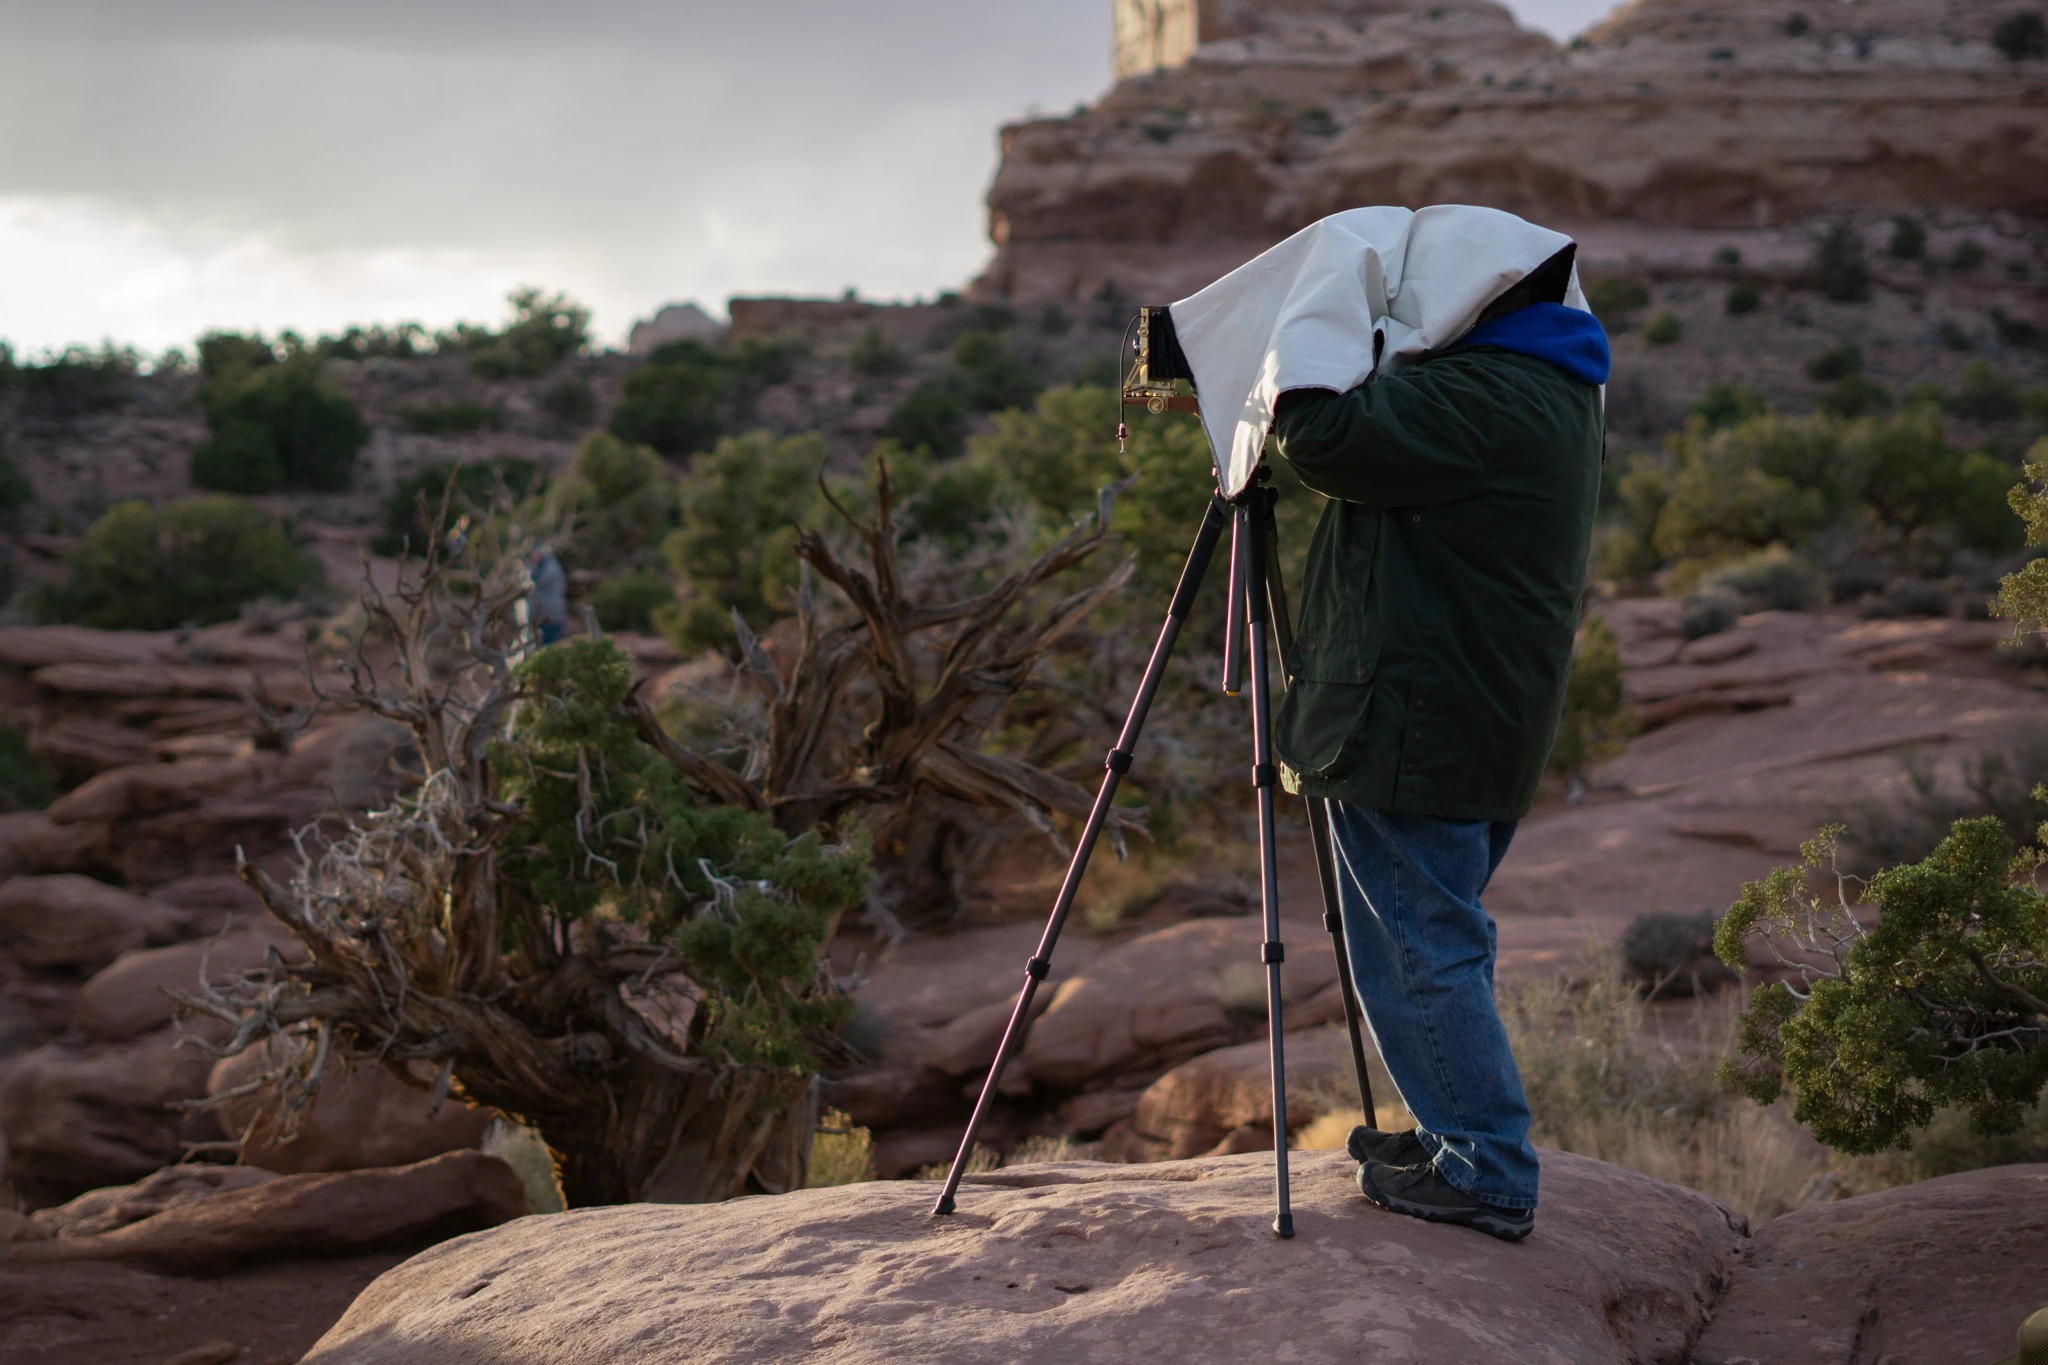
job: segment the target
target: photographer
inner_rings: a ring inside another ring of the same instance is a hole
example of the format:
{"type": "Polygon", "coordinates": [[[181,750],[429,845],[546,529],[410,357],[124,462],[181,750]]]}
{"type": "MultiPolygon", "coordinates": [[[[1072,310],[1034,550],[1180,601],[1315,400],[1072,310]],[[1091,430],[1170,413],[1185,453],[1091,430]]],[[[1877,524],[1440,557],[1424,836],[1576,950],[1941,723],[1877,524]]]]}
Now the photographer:
{"type": "Polygon", "coordinates": [[[1491,304],[1462,338],[1343,392],[1305,387],[1281,394],[1274,419],[1275,448],[1309,487],[1331,499],[1310,546],[1300,624],[1274,737],[1289,789],[1328,799],[1342,914],[1353,977],[1380,1052],[1418,1127],[1397,1135],[1361,1127],[1350,1139],[1362,1193],[1386,1209],[1519,1240],[1532,1229],[1539,1182],[1524,1090],[1492,997],[1496,929],[1478,899],[1533,801],[1558,722],[1583,591],[1601,473],[1607,338],[1591,313],[1564,306],[1573,260],[1566,249],[1491,304]]]}

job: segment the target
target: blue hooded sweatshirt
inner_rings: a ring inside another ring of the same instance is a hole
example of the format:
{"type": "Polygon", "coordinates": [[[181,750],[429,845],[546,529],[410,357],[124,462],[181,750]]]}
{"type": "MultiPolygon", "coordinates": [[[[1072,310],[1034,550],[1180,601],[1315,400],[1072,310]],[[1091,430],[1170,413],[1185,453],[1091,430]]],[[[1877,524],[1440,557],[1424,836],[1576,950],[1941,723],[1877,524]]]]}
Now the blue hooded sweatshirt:
{"type": "Polygon", "coordinates": [[[1580,382],[1595,385],[1607,383],[1611,369],[1611,353],[1604,329],[1593,314],[1556,303],[1539,303],[1514,311],[1470,331],[1451,348],[1491,347],[1526,355],[1550,363],[1580,382]]]}

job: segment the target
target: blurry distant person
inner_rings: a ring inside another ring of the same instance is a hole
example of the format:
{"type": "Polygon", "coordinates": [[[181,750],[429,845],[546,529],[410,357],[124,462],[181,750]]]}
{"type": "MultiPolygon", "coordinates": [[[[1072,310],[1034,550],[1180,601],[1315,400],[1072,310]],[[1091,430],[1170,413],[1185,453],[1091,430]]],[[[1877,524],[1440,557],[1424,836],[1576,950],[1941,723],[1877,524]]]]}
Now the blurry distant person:
{"type": "Polygon", "coordinates": [[[528,552],[525,561],[531,585],[525,604],[528,625],[540,645],[551,645],[562,637],[568,614],[567,575],[551,547],[543,543],[528,552]]]}

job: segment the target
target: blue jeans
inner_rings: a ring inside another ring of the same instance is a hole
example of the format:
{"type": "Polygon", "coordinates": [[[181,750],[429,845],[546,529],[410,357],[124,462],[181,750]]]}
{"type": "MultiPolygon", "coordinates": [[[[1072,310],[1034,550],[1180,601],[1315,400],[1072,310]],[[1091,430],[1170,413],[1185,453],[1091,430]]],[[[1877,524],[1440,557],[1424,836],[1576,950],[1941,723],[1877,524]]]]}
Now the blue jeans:
{"type": "Polygon", "coordinates": [[[1354,982],[1377,1047],[1443,1180],[1490,1204],[1516,1209],[1536,1207],[1539,1177],[1537,1157],[1527,1138],[1531,1114],[1493,995],[1496,932],[1478,897],[1509,847],[1515,822],[1459,821],[1381,811],[1333,800],[1329,804],[1341,912],[1354,982]]]}

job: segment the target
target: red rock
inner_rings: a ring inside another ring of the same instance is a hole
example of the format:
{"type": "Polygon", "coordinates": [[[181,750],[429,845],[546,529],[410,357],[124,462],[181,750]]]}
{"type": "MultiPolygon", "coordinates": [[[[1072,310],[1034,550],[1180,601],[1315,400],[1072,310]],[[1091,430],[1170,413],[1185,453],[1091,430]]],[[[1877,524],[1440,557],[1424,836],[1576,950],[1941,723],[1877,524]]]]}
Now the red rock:
{"type": "Polygon", "coordinates": [[[185,933],[189,921],[182,912],[83,875],[15,876],[0,886],[0,948],[30,967],[99,968],[122,953],[175,940],[185,933]]]}
{"type": "Polygon", "coordinates": [[[224,1339],[215,1339],[167,1357],[161,1365],[227,1365],[242,1355],[242,1348],[235,1343],[224,1339]]]}
{"type": "Polygon", "coordinates": [[[950,1220],[927,1215],[935,1185],[875,1182],[716,1205],[615,1207],[522,1221],[428,1250],[371,1285],[302,1365],[463,1365],[544,1359],[551,1365],[722,1365],[811,1359],[969,1361],[1354,1361],[1677,1362],[1685,1359],[1740,1239],[1722,1209],[1701,1195],[1582,1158],[1544,1153],[1545,1203],[1532,1238],[1519,1245],[1371,1209],[1355,1191],[1348,1159],[1337,1152],[1294,1155],[1295,1239],[1273,1238],[1271,1156],[1257,1155],[1133,1167],[1082,1162],[1018,1167],[969,1178],[950,1220]]]}
{"type": "Polygon", "coordinates": [[[0,1209],[0,1246],[19,1241],[45,1240],[50,1236],[50,1232],[29,1216],[10,1209],[0,1209]]]}
{"type": "Polygon", "coordinates": [[[67,1237],[93,1236],[155,1216],[170,1208],[232,1190],[249,1188],[278,1178],[276,1173],[251,1166],[186,1164],[164,1167],[132,1185],[109,1186],[91,1190],[61,1205],[36,1211],[34,1221],[48,1236],[67,1237]]]}
{"type": "Polygon", "coordinates": [[[179,1047],[176,1029],[169,1027],[121,1044],[50,1043],[20,1057],[0,1085],[0,1129],[7,1147],[6,1176],[21,1190],[45,1202],[56,1202],[86,1189],[132,1181],[178,1159],[182,1139],[218,1135],[210,1117],[187,1115],[177,1103],[203,1096],[211,1060],[195,1046],[179,1047]]]}
{"type": "MultiPolygon", "coordinates": [[[[1200,1055],[1163,1074],[1141,1094],[1127,1129],[1105,1142],[1104,1159],[1173,1160],[1210,1153],[1236,1135],[1235,1151],[1271,1150],[1273,1138],[1269,1053],[1265,1040],[1200,1055]]],[[[1342,1096],[1344,1104],[1357,1104],[1348,1035],[1344,1029],[1320,1028],[1286,1037],[1286,1057],[1290,1132],[1310,1122],[1330,1105],[1332,1096],[1342,1096]]]]}
{"type": "MultiPolygon", "coordinates": [[[[1059,1089],[1080,1089],[1102,1081],[1148,1073],[1146,1079],[1185,1059],[1235,1041],[1246,1030],[1262,1027],[1264,1014],[1264,969],[1259,965],[1260,925],[1253,919],[1213,919],[1187,922],[1149,933],[1101,952],[1057,989],[1044,1015],[1036,1023],[1018,1061],[1032,1080],[1059,1089]]],[[[1302,951],[1287,961],[1283,975],[1288,999],[1304,999],[1328,987],[1335,978],[1334,961],[1327,951],[1302,951]]],[[[1314,1015],[1291,1020],[1294,1025],[1322,1021],[1314,1015]]]]}
{"type": "Polygon", "coordinates": [[[145,1034],[173,1021],[179,1009],[166,990],[197,994],[202,977],[216,984],[224,984],[242,971],[262,964],[269,948],[276,947],[288,957],[301,956],[288,932],[280,925],[270,931],[257,928],[224,937],[195,940],[166,947],[126,953],[88,980],[78,993],[74,1008],[74,1020],[87,1039],[97,1042],[118,1042],[145,1034]]]}
{"type": "MultiPolygon", "coordinates": [[[[919,1066],[953,1078],[984,1074],[994,1057],[1015,1006],[1015,1000],[996,1000],[966,1013],[933,1031],[925,1038],[919,1054],[919,1066]]],[[[1033,1019],[1043,1014],[1052,997],[1042,991],[1034,1000],[1033,1019]]]]}
{"type": "Polygon", "coordinates": [[[14,1260],[29,1263],[127,1259],[189,1274],[262,1258],[342,1254],[399,1246],[416,1246],[521,1217],[527,1212],[518,1175],[500,1159],[473,1151],[451,1153],[397,1168],[290,1175],[165,1206],[160,1212],[95,1235],[59,1238],[15,1246],[14,1260]]]}
{"type": "Polygon", "coordinates": [[[171,632],[109,632],[86,627],[60,625],[0,629],[0,665],[24,672],[61,663],[84,663],[116,666],[125,664],[158,661],[169,657],[175,637],[171,632]]]}
{"type": "Polygon", "coordinates": [[[1692,1358],[1717,1362],[1740,1359],[1822,1365],[1869,1361],[1916,1365],[1995,1359],[2011,1350],[2018,1325],[2048,1297],[2048,1165],[2030,1164],[1976,1170],[1789,1213],[1761,1227],[1736,1263],[1731,1282],[1692,1358]]]}
{"type": "Polygon", "coordinates": [[[1321,215],[1362,204],[1483,203],[1578,229],[1582,262],[1625,266],[1660,229],[1673,239],[1664,249],[1703,268],[1715,243],[1743,234],[1748,264],[1796,275],[1812,251],[1805,233],[1765,231],[1822,218],[1889,215],[1906,206],[2037,218],[2048,212],[2048,142],[2032,64],[2005,61],[1989,43],[2000,12],[1912,0],[1863,0],[1852,15],[1815,7],[1809,32],[1789,33],[1780,0],[1648,0],[1625,6],[1566,50],[1515,24],[1505,7],[1471,0],[1425,6],[1168,0],[1121,8],[1117,86],[1088,109],[1015,123],[1001,132],[1002,163],[986,197],[996,255],[977,289],[1018,299],[1087,298],[1111,281],[1128,297],[1179,298],[1321,215]]]}
{"type": "MultiPolygon", "coordinates": [[[[290,1141],[255,1140],[244,1146],[242,1160],[265,1169],[287,1173],[350,1170],[410,1164],[443,1153],[477,1146],[495,1115],[493,1111],[448,1099],[434,1112],[430,1091],[407,1084],[382,1066],[365,1065],[331,1073],[296,1135],[290,1141]]],[[[260,1075],[269,1064],[268,1050],[256,1048],[214,1064],[207,1082],[207,1093],[218,1095],[260,1075]]],[[[217,1112],[220,1126],[232,1139],[242,1135],[257,1107],[252,1099],[225,1104],[217,1112]]]]}

